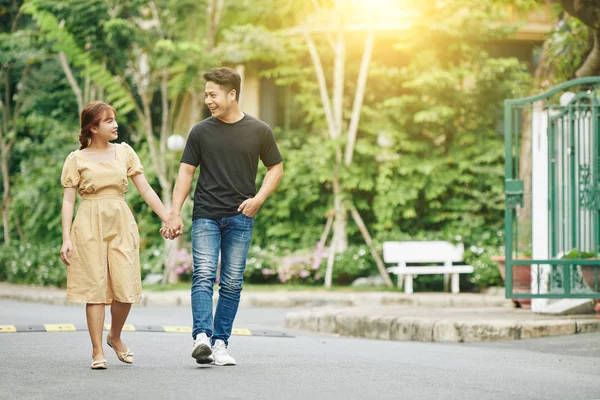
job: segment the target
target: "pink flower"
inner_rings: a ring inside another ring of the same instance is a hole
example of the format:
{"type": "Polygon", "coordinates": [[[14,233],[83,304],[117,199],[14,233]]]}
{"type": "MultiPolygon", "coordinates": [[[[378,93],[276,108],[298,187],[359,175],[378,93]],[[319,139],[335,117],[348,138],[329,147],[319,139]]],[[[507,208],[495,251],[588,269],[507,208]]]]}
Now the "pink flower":
{"type": "Polygon", "coordinates": [[[261,272],[263,273],[261,274],[267,276],[272,275],[273,272],[269,269],[267,268],[263,268],[261,272]]]}
{"type": "Polygon", "coordinates": [[[301,270],[299,274],[300,278],[305,278],[309,276],[310,275],[308,271],[304,270],[301,270]]]}

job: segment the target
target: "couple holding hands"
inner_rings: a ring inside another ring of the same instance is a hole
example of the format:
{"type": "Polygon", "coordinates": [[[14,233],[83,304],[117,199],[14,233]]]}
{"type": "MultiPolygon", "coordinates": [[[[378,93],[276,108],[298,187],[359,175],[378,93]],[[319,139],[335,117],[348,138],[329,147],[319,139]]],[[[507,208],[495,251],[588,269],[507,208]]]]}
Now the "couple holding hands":
{"type": "Polygon", "coordinates": [[[143,175],[143,168],[135,151],[129,145],[109,143],[118,137],[115,109],[104,103],[94,102],[87,105],[81,114],[80,149],[67,156],[60,181],[64,189],[62,213],[63,243],[60,256],[67,266],[67,297],[69,301],[86,303],[86,316],[92,344],[92,369],[107,369],[102,340],[106,305],[111,305],[111,325],[106,340],[121,362],[133,364],[134,353],[121,341],[121,332],[132,305],[141,300],[141,282],[139,258],[139,232],[134,218],[124,199],[130,177],[144,200],[163,221],[162,236],[171,240],[183,234],[185,225],[179,212],[190,190],[196,167],[201,166],[195,190],[191,232],[194,269],[191,288],[193,327],[192,357],[200,364],[236,365],[235,359],[228,354],[227,347],[239,303],[247,255],[251,240],[255,216],[263,203],[276,188],[283,174],[283,160],[269,125],[242,112],[238,104],[241,84],[241,75],[229,68],[215,68],[206,73],[205,102],[212,116],[192,127],[181,160],[170,212],[164,206],[143,175]],[[258,192],[255,184],[259,158],[268,171],[258,192]],[[220,255],[219,299],[213,316],[213,291],[220,255]],[[81,195],[82,201],[72,223],[76,192],[81,195]]]}

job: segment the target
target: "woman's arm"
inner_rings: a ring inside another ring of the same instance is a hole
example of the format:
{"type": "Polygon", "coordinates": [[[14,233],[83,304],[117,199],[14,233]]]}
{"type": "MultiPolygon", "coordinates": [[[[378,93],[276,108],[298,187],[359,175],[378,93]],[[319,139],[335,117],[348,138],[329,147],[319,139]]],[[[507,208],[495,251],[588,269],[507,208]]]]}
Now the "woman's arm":
{"type": "Polygon", "coordinates": [[[163,223],[166,223],[169,217],[169,213],[168,211],[156,193],[149,184],[147,180],[143,174],[138,174],[131,177],[132,181],[135,185],[138,191],[143,199],[159,217],[163,223]]]}
{"type": "Polygon", "coordinates": [[[62,261],[67,265],[70,265],[70,259],[72,251],[72,246],[70,234],[76,196],[76,187],[65,187],[64,191],[61,216],[62,214],[62,232],[63,244],[60,252],[62,261]]]}

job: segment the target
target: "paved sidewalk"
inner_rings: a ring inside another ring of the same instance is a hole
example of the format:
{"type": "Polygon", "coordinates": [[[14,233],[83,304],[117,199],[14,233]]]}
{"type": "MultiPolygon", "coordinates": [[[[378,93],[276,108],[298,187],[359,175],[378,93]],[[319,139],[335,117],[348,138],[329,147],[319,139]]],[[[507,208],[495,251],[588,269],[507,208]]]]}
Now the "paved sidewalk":
{"type": "MultiPolygon", "coordinates": [[[[403,293],[381,292],[255,291],[243,291],[240,307],[298,308],[300,310],[286,314],[285,327],[346,336],[391,340],[439,342],[471,342],[521,339],[592,332],[600,332],[600,320],[593,314],[570,316],[555,316],[535,314],[528,310],[514,308],[511,301],[504,298],[502,294],[488,295],[463,293],[456,295],[441,293],[419,293],[408,295],[403,293]]],[[[67,304],[64,289],[0,283],[0,299],[58,304],[67,304]]],[[[190,306],[190,294],[188,290],[154,292],[145,290],[140,306],[155,307],[190,306]]]]}
{"type": "Polygon", "coordinates": [[[596,332],[600,332],[600,320],[593,314],[563,316],[541,315],[533,313],[529,310],[503,307],[488,307],[484,308],[383,306],[385,307],[321,308],[287,313],[285,327],[346,336],[388,340],[434,342],[476,342],[502,340],[513,340],[596,332]]]}
{"type": "MultiPolygon", "coordinates": [[[[329,306],[345,307],[399,305],[414,306],[451,307],[512,307],[512,302],[501,295],[485,295],[464,293],[457,295],[438,293],[418,293],[410,295],[392,292],[329,292],[307,291],[267,291],[263,292],[252,290],[242,292],[240,307],[304,308],[308,307],[329,306]]],[[[65,289],[35,286],[18,285],[0,282],[0,299],[35,302],[50,304],[67,304],[65,289]]],[[[191,302],[189,290],[178,290],[159,292],[144,290],[142,300],[139,306],[190,306],[191,302]]],[[[215,302],[218,296],[215,291],[215,302]]]]}

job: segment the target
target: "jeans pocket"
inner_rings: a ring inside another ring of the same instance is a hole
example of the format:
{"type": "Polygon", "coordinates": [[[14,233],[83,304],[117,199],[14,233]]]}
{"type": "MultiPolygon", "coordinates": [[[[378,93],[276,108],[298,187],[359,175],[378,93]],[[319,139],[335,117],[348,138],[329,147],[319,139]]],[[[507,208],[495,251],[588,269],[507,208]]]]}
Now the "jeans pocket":
{"type": "Polygon", "coordinates": [[[246,215],[242,213],[240,213],[240,221],[244,223],[243,224],[244,228],[247,228],[252,229],[254,224],[254,217],[251,217],[246,215]]]}

